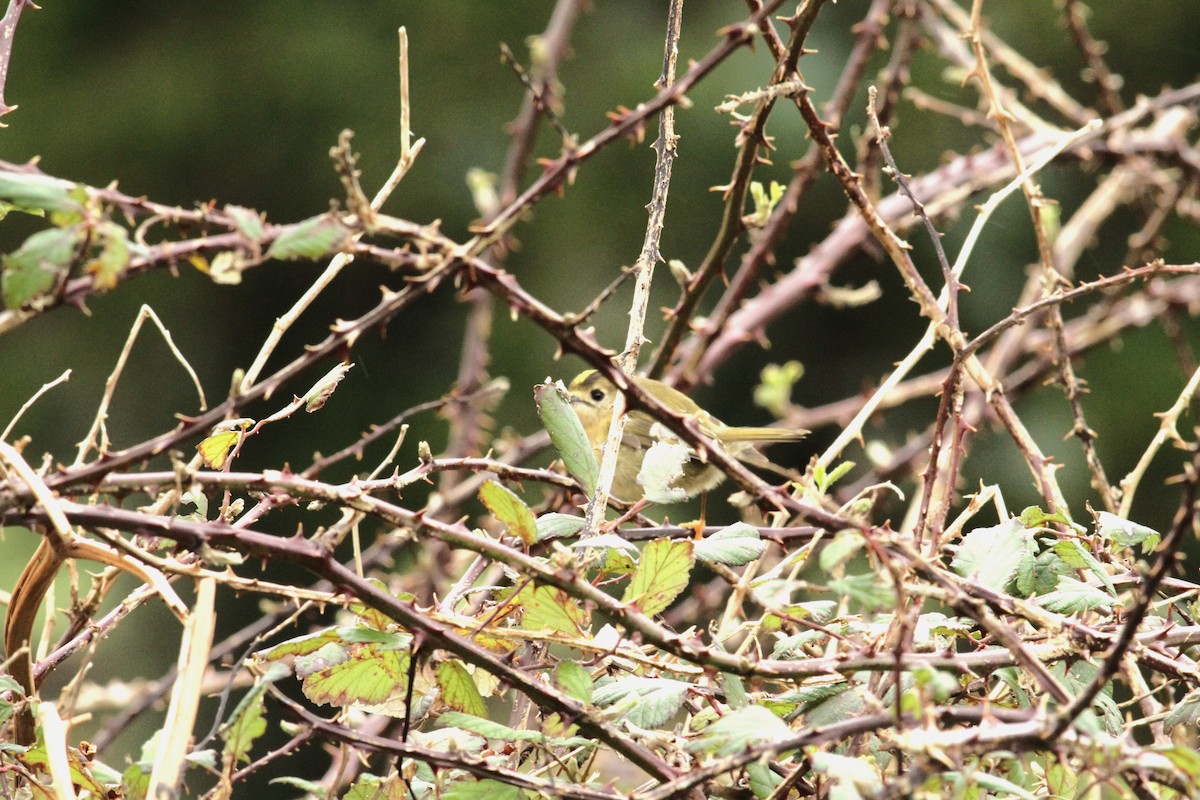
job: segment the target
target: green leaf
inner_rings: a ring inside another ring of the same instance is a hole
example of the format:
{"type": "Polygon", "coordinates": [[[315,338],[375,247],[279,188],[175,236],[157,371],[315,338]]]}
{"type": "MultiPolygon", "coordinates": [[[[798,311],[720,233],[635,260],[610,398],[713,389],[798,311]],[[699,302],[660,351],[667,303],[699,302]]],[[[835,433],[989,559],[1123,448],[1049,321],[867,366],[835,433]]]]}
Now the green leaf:
{"type": "Polygon", "coordinates": [[[696,560],[707,563],[718,563],[730,566],[742,566],[762,556],[766,549],[766,544],[754,527],[739,521],[710,536],[694,542],[694,555],[696,560]]]}
{"type": "Polygon", "coordinates": [[[746,692],[744,684],[740,677],[731,673],[721,673],[722,685],[728,706],[732,709],[736,709],[745,707],[750,703],[746,692]]]}
{"type": "MultiPolygon", "coordinates": [[[[755,404],[768,410],[777,418],[784,416],[791,404],[791,395],[794,385],[804,374],[804,368],[801,362],[792,360],[781,365],[769,364],[763,368],[760,374],[760,384],[755,387],[753,397],[755,404]]],[[[818,488],[823,493],[828,486],[818,488]]]]}
{"type": "Polygon", "coordinates": [[[772,770],[770,765],[760,760],[746,766],[745,770],[751,790],[756,798],[770,798],[777,788],[784,780],[784,776],[776,773],[772,770]]]}
{"type": "Polygon", "coordinates": [[[693,540],[681,540],[659,539],[648,543],[643,551],[640,561],[622,598],[622,602],[635,605],[644,613],[651,616],[665,610],[683,590],[687,585],[694,559],[693,540]]]}
{"type": "Polygon", "coordinates": [[[71,264],[82,240],[82,231],[77,228],[53,228],[34,233],[15,251],[3,256],[0,262],[3,268],[2,291],[6,307],[16,310],[32,304],[35,299],[51,293],[66,279],[71,264]]]}
{"type": "Polygon", "coordinates": [[[1025,800],[1038,800],[1038,796],[1010,781],[998,776],[979,771],[973,771],[968,774],[970,780],[975,784],[991,793],[1005,794],[1025,800]]]}
{"type": "Polygon", "coordinates": [[[1068,614],[1100,608],[1105,609],[1111,608],[1116,602],[1114,597],[1099,589],[1069,576],[1064,575],[1059,578],[1056,590],[1036,598],[1038,604],[1052,612],[1068,614]]]}
{"type": "Polygon", "coordinates": [[[1200,783],[1200,753],[1191,747],[1175,745],[1165,747],[1156,751],[1160,755],[1170,761],[1172,765],[1186,775],[1193,785],[1200,783]]]}
{"type": "Polygon", "coordinates": [[[622,576],[628,575],[636,569],[636,559],[640,553],[636,545],[616,534],[601,534],[576,541],[569,546],[576,550],[604,550],[604,558],[602,562],[594,562],[596,567],[601,573],[622,576]]]}
{"type": "Polygon", "coordinates": [[[536,518],[527,505],[514,493],[494,480],[488,480],[480,487],[479,498],[493,515],[507,527],[509,534],[520,538],[527,546],[537,541],[538,535],[536,518]]]}
{"type": "Polygon", "coordinates": [[[580,484],[588,496],[594,495],[599,469],[594,452],[581,423],[570,403],[566,392],[560,383],[547,383],[536,385],[534,394],[538,415],[550,437],[552,443],[568,471],[580,484]]]}
{"type": "Polygon", "coordinates": [[[1021,562],[1015,577],[1015,585],[1018,596],[1027,597],[1052,591],[1057,585],[1059,577],[1072,573],[1070,568],[1054,550],[1050,549],[1040,553],[1035,558],[1026,558],[1021,562]]]}
{"type": "Polygon", "coordinates": [[[436,667],[436,678],[443,699],[452,709],[476,716],[483,716],[486,712],[486,705],[465,665],[459,660],[447,660],[436,667]]]}
{"type": "Polygon", "coordinates": [[[338,634],[336,628],[328,628],[314,633],[299,636],[282,642],[266,651],[261,651],[256,654],[261,659],[270,661],[279,659],[289,656],[305,655],[313,653],[330,643],[338,642],[342,640],[338,634]]]}
{"type": "Polygon", "coordinates": [[[1071,521],[1062,510],[1049,514],[1037,506],[1031,506],[1024,509],[1019,518],[1024,527],[1031,529],[1051,525],[1062,525],[1082,533],[1084,529],[1071,521]]]}
{"type": "Polygon", "coordinates": [[[756,227],[762,227],[767,223],[771,214],[783,195],[785,187],[777,182],[772,180],[768,191],[760,181],[752,181],[750,187],[754,210],[746,219],[747,223],[756,227]]]}
{"type": "Polygon", "coordinates": [[[987,588],[1002,591],[1014,577],[1022,561],[1030,556],[1031,535],[1019,518],[1012,518],[995,526],[976,529],[965,535],[951,564],[951,568],[964,577],[975,580],[987,588]]]}
{"type": "Polygon", "coordinates": [[[33,213],[40,211],[61,212],[77,211],[81,208],[72,198],[71,194],[74,187],[65,184],[60,180],[44,175],[5,172],[0,174],[0,198],[22,211],[33,213]]]}
{"type": "Polygon", "coordinates": [[[267,257],[281,260],[298,259],[315,259],[336,252],[347,235],[347,231],[338,220],[327,213],[290,225],[282,226],[267,253],[267,257]]]}
{"type": "Polygon", "coordinates": [[[441,715],[438,721],[444,728],[454,728],[473,733],[486,738],[504,741],[527,741],[548,744],[554,746],[580,746],[594,743],[582,737],[552,738],[538,731],[526,729],[517,729],[483,718],[452,711],[441,715]]]}
{"type": "Polygon", "coordinates": [[[861,606],[865,611],[876,611],[895,607],[895,594],[890,575],[884,571],[878,574],[868,573],[849,576],[829,581],[828,588],[836,595],[844,595],[861,606]]]}
{"type": "Polygon", "coordinates": [[[616,679],[598,686],[593,690],[593,703],[602,708],[614,707],[612,713],[620,713],[622,718],[641,728],[652,729],[661,727],[681,709],[691,685],[685,682],[662,678],[629,677],[616,679]]]}
{"type": "Polygon", "coordinates": [[[1192,690],[1181,701],[1169,710],[1163,721],[1164,728],[1168,731],[1177,725],[1182,724],[1192,727],[1200,723],[1200,690],[1192,690]]]}
{"type": "Polygon", "coordinates": [[[584,703],[591,703],[593,695],[593,683],[591,674],[575,661],[563,661],[558,664],[555,674],[557,684],[566,694],[574,699],[584,703]]]}
{"type": "Polygon", "coordinates": [[[315,703],[343,707],[351,705],[381,705],[400,692],[407,682],[408,653],[366,644],[346,645],[332,642],[310,655],[296,658],[295,665],[297,676],[301,678],[304,694],[315,703]]]}
{"type": "Polygon", "coordinates": [[[532,730],[519,730],[488,719],[459,712],[452,712],[443,713],[438,720],[441,725],[447,727],[452,727],[475,733],[486,738],[507,741],[545,741],[545,734],[532,730]]]}
{"type": "Polygon", "coordinates": [[[252,209],[234,205],[226,205],[224,210],[230,217],[236,229],[251,243],[257,243],[264,237],[265,233],[263,216],[258,212],[252,209]]]}
{"type": "Polygon", "coordinates": [[[817,489],[818,493],[823,495],[827,493],[829,488],[838,480],[855,467],[855,462],[845,461],[838,464],[831,470],[827,470],[823,467],[819,465],[814,465],[812,473],[814,482],[817,489]]]}
{"type": "Polygon", "coordinates": [[[1102,564],[1076,540],[1067,539],[1057,542],[1052,549],[1062,558],[1065,564],[1074,569],[1086,569],[1097,577],[1111,596],[1116,597],[1116,589],[1108,573],[1102,564]]]}
{"type": "Polygon", "coordinates": [[[438,796],[444,800],[520,800],[524,797],[521,788],[490,779],[481,780],[461,779],[449,784],[438,796]]]}
{"type": "Polygon", "coordinates": [[[840,681],[836,683],[813,687],[808,691],[796,692],[800,701],[798,710],[804,717],[806,725],[816,727],[832,724],[846,720],[863,711],[867,706],[867,693],[862,685],[848,681],[840,681]]]}
{"type": "Polygon", "coordinates": [[[1154,530],[1122,518],[1107,512],[1099,512],[1096,517],[1097,532],[1103,537],[1110,539],[1119,545],[1131,548],[1139,546],[1144,554],[1151,553],[1156,549],[1161,538],[1161,534],[1154,530]]]}
{"type": "Polygon", "coordinates": [[[269,780],[270,785],[279,785],[292,787],[311,795],[318,797],[323,797],[327,791],[326,787],[316,781],[307,780],[292,776],[282,776],[269,780]]]}
{"type": "Polygon", "coordinates": [[[585,521],[583,517],[555,512],[549,512],[538,517],[536,523],[538,541],[554,538],[568,537],[577,534],[582,528],[585,521]]]}
{"type": "Polygon", "coordinates": [[[149,763],[132,763],[122,772],[121,783],[122,792],[120,796],[129,800],[142,800],[148,796],[151,772],[153,765],[149,763]]]}
{"type": "Polygon", "coordinates": [[[706,752],[721,756],[729,756],[742,752],[748,747],[760,743],[775,742],[792,737],[792,731],[785,722],[765,708],[756,705],[740,709],[726,715],[712,724],[686,746],[690,752],[706,752]]]}
{"type": "Polygon", "coordinates": [[[866,542],[865,538],[861,533],[851,530],[846,530],[838,533],[833,538],[821,551],[819,557],[819,563],[822,571],[829,573],[844,565],[864,548],[866,542]]]}
{"type": "Polygon", "coordinates": [[[265,692],[268,686],[289,673],[288,667],[275,661],[241,700],[230,716],[229,721],[222,726],[221,733],[224,743],[224,759],[231,764],[250,761],[250,751],[254,742],[267,730],[267,721],[263,714],[265,692]]]}
{"type": "Polygon", "coordinates": [[[569,546],[576,550],[599,549],[610,549],[636,558],[640,554],[637,545],[616,533],[596,535],[573,543],[569,546]]]}
{"type": "Polygon", "coordinates": [[[536,585],[529,582],[509,601],[523,610],[520,627],[525,630],[550,631],[573,637],[580,635],[587,621],[587,613],[579,601],[562,590],[552,586],[536,585]]]}
{"type": "MultiPolygon", "coordinates": [[[[341,800],[404,800],[410,795],[404,782],[397,773],[385,778],[369,774],[363,774],[357,779],[346,793],[342,796],[341,800]]],[[[322,791],[312,793],[319,797],[326,796],[327,792],[322,791]]]]}
{"type": "Polygon", "coordinates": [[[668,505],[680,502],[687,498],[687,491],[680,486],[676,486],[675,482],[683,476],[684,466],[691,458],[691,451],[685,444],[674,441],[661,440],[653,443],[645,453],[636,481],[644,488],[644,499],[652,503],[668,505]]]}

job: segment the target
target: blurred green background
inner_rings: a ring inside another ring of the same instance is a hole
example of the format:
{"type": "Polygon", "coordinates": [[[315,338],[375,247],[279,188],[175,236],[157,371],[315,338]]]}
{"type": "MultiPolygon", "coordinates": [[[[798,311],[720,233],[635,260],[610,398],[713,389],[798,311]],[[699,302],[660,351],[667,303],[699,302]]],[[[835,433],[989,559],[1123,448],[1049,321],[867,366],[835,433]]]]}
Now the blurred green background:
{"type": "MultiPolygon", "coordinates": [[[[527,62],[525,39],[543,30],[553,3],[524,0],[497,2],[98,2],[49,2],[22,17],[4,99],[20,106],[0,132],[0,157],[17,163],[38,156],[46,173],[187,207],[212,200],[257,208],[279,223],[318,214],[342,194],[327,155],[342,128],[352,128],[369,194],[389,175],[398,151],[397,27],[406,26],[410,37],[413,129],[428,144],[385,210],[421,223],[440,219],[445,233],[462,240],[476,215],[464,178],[470,168],[500,171],[523,88],[498,56],[503,41],[527,62]]],[[[42,398],[16,429],[33,438],[26,454],[68,463],[85,432],[139,305],[156,309],[199,374],[211,401],[224,395],[234,368],[247,367],[274,320],[299,296],[324,265],[278,262],[249,272],[242,287],[217,286],[193,268],[145,276],[89,303],[89,314],[65,307],[36,319],[0,340],[0,418],[6,422],[41,385],[71,368],[71,381],[42,398]]],[[[696,397],[726,421],[750,424],[767,419],[749,400],[760,367],[797,358],[808,369],[794,396],[804,406],[829,402],[873,386],[924,329],[893,270],[864,257],[834,276],[840,286],[879,280],[885,299],[848,312],[811,304],[771,330],[772,350],[747,347],[696,397]]],[[[528,290],[555,309],[576,312],[637,255],[641,246],[653,159],[648,142],[616,145],[587,162],[563,197],[546,199],[516,231],[520,246],[504,264],[528,290]]],[[[445,288],[354,349],[355,369],[324,412],[268,428],[240,462],[245,469],[306,464],[314,450],[330,452],[410,405],[439,397],[454,382],[466,308],[445,288]]],[[[606,126],[605,112],[650,98],[660,68],[665,2],[626,0],[598,4],[581,18],[562,70],[566,126],[586,139],[606,126]]],[[[661,251],[694,267],[707,251],[721,211],[720,195],[708,189],[729,180],[735,129],[711,110],[726,95],[766,84],[771,61],[760,47],[739,53],[689,95],[694,105],[678,113],[679,148],[661,251]]],[[[1157,427],[1152,413],[1169,407],[1185,380],[1161,331],[1147,329],[1087,358],[1080,374],[1091,382],[1085,405],[1111,478],[1123,477],[1157,427]]],[[[1124,100],[1195,80],[1197,67],[1192,0],[1143,5],[1132,25],[1128,3],[1096,3],[1090,26],[1125,81],[1124,100]]],[[[142,335],[116,394],[108,426],[115,448],[133,444],[173,426],[173,414],[197,411],[195,393],[156,333],[142,335]]],[[[974,290],[963,298],[964,327],[976,333],[1010,310],[1035,254],[1026,209],[1014,198],[994,220],[965,279],[974,290]]],[[[536,428],[530,388],[547,375],[568,378],[580,364],[554,362],[555,342],[540,330],[498,312],[490,372],[510,378],[514,390],[494,414],[499,424],[527,434],[536,428]]],[[[1088,104],[1095,98],[1051,0],[1007,0],[985,6],[993,29],[1088,104]]],[[[279,367],[324,334],[332,319],[354,317],[377,302],[379,285],[399,285],[383,267],[359,263],[345,273],[287,337],[272,364],[279,367]]],[[[1018,408],[1044,448],[1066,466],[1059,474],[1079,516],[1091,494],[1076,443],[1062,441],[1071,423],[1059,389],[1048,387],[1023,400],[1018,408]]],[[[972,146],[978,135],[905,102],[893,124],[895,153],[905,171],[918,174],[936,166],[946,152],[972,146]]],[[[844,0],[823,10],[801,68],[819,103],[826,99],[852,42],[850,28],[866,12],[865,0],[844,0]]],[[[968,475],[1001,485],[1014,511],[1038,500],[1016,451],[1001,437],[984,437],[967,466],[968,475]]],[[[777,256],[784,267],[826,234],[845,207],[839,187],[823,175],[777,256]]],[[[711,1],[685,7],[680,69],[719,42],[716,30],[747,15],[744,3],[711,1]]],[[[769,128],[779,152],[756,178],[787,182],[790,163],[806,152],[805,130],[793,108],[780,106],[769,128]]],[[[1166,454],[1139,496],[1136,518],[1154,527],[1168,525],[1177,496],[1159,487],[1179,463],[1166,454]]],[[[927,52],[914,61],[914,81],[938,97],[973,107],[976,95],[927,52]]],[[[1124,214],[1083,260],[1080,278],[1116,272],[1135,219],[1124,214]]],[[[1070,215],[1096,180],[1071,166],[1046,172],[1042,186],[1070,215]]],[[[933,419],[931,400],[891,415],[881,436],[893,447],[933,419]]],[[[148,611],[141,629],[164,631],[168,652],[138,651],[139,673],[155,675],[172,659],[173,622],[148,611]]],[[[600,341],[614,348],[623,344],[629,293],[625,289],[597,319],[600,341]]],[[[1195,228],[1175,223],[1167,231],[1166,261],[1191,262],[1199,244],[1195,228]]],[[[444,423],[429,415],[416,420],[400,464],[412,464],[417,440],[444,443],[444,423]]],[[[0,247],[10,251],[41,223],[15,213],[0,223],[0,247]]],[[[9,586],[33,537],[7,534],[4,584],[9,586]]],[[[662,271],[651,308],[673,304],[678,288],[662,271]]],[[[927,242],[913,233],[916,258],[932,281],[937,269],[927,242]]],[[[861,96],[843,130],[845,147],[864,127],[861,96]]],[[[971,220],[945,223],[951,255],[971,220]]],[[[556,135],[542,132],[537,155],[551,157],[560,150],[556,135]]],[[[656,341],[663,324],[652,316],[647,333],[656,341]]],[[[874,76],[888,56],[880,52],[867,72],[874,76]]],[[[817,431],[813,446],[828,443],[833,431],[817,431]]],[[[272,403],[246,411],[256,417],[278,406],[272,403]]],[[[315,373],[290,390],[306,390],[315,373]]],[[[799,466],[812,449],[792,455],[799,466]]]]}

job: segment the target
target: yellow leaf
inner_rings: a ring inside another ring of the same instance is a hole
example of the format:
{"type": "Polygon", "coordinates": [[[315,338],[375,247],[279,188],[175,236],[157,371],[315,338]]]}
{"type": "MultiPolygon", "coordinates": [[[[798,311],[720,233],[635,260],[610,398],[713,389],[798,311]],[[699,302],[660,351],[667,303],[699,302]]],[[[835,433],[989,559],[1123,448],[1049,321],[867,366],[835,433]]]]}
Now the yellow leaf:
{"type": "Polygon", "coordinates": [[[644,549],[638,566],[623,597],[623,602],[635,605],[645,614],[654,615],[666,609],[687,585],[694,560],[693,541],[688,539],[679,540],[659,539],[649,543],[644,549]]]}

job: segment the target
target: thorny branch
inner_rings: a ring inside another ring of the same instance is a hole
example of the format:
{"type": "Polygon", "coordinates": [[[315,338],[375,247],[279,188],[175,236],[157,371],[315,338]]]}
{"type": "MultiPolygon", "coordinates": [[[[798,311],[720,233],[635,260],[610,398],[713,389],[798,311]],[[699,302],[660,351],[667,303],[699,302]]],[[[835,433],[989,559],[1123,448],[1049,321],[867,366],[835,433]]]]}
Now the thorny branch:
{"type": "MultiPolygon", "coordinates": [[[[682,3],[672,3],[656,91],[589,135],[567,129],[560,70],[586,3],[559,0],[525,63],[505,49],[525,91],[495,193],[476,183],[477,235],[459,241],[432,224],[387,215],[363,196],[347,137],[337,156],[350,205],[289,226],[237,206],[176,207],[47,175],[35,164],[0,163],[0,178],[55,203],[94,232],[118,226],[137,248],[107,283],[73,263],[54,292],[0,311],[0,335],[177,265],[271,270],[277,258],[317,258],[287,245],[307,226],[331,234],[320,249],[329,277],[359,261],[392,269],[378,302],[262,375],[293,315],[282,320],[251,371],[220,404],[138,444],[33,466],[26,441],[0,442],[0,522],[28,527],[43,543],[12,591],[6,668],[30,695],[56,669],[83,685],[101,641],[156,594],[187,615],[173,588],[190,581],[263,599],[262,617],[215,643],[204,682],[163,675],[93,740],[102,750],[156,703],[226,679],[205,746],[228,740],[247,684],[298,726],[287,743],[251,758],[227,752],[214,797],[284,764],[315,738],[343,747],[321,783],[332,796],[356,780],[396,780],[411,797],[477,779],[547,795],[592,800],[724,796],[751,786],[759,797],[820,796],[853,774],[874,797],[945,791],[958,780],[1005,771],[1015,757],[1146,798],[1163,786],[1193,794],[1200,776],[1161,754],[1200,682],[1193,603],[1200,585],[1172,574],[1196,515],[1197,447],[1179,432],[1200,378],[1186,345],[1190,314],[1200,300],[1200,265],[1162,256],[1166,231],[1196,223],[1198,83],[1130,101],[1077,1],[1060,3],[1065,30],[1096,93],[1083,101],[988,28],[979,1],[966,11],[949,0],[870,3],[828,99],[809,87],[799,69],[825,5],[748,1],[749,13],[676,77],[682,3]],[[882,254],[930,333],[902,355],[903,374],[855,376],[878,390],[799,409],[786,393],[769,407],[789,425],[842,432],[799,480],[775,487],[630,379],[651,325],[663,332],[649,371],[685,388],[711,381],[718,367],[766,342],[767,327],[816,311],[855,261],[882,254]],[[490,410],[509,387],[490,341],[496,305],[551,344],[608,375],[631,411],[647,414],[726,474],[747,498],[742,524],[674,526],[653,511],[599,539],[573,539],[608,513],[602,489],[589,498],[563,469],[527,464],[548,436],[494,432],[490,410]],[[248,409],[305,384],[305,374],[346,358],[371,331],[386,329],[423,298],[453,292],[470,307],[454,385],[298,466],[248,470],[238,450],[219,466],[178,455],[248,409]],[[655,165],[624,353],[608,351],[585,324],[623,291],[621,276],[575,315],[553,308],[505,265],[538,204],[589,176],[590,160],[621,140],[639,141],[656,116],[655,165]],[[770,56],[756,83],[718,108],[737,124],[719,224],[706,233],[707,253],[660,322],[650,312],[653,267],[661,258],[677,133],[676,107],[756,45],[770,56]],[[1174,326],[1187,381],[1123,482],[1111,485],[1081,375],[1081,356],[1151,325],[1174,326]],[[941,234],[984,193],[982,220],[1018,175],[1038,264],[1003,314],[973,319],[968,285],[988,268],[971,238],[955,260],[942,251],[941,234]],[[33,611],[72,557],[115,564],[149,582],[97,617],[112,580],[71,578],[73,622],[55,647],[35,641],[33,611]],[[1187,449],[1175,520],[1165,537],[1132,521],[1133,502],[1168,441],[1187,449]],[[1073,491],[1027,401],[1047,379],[1062,384],[1061,405],[1096,497],[1073,491]],[[890,149],[915,133],[909,113],[950,114],[973,143],[922,169],[890,149]],[[995,426],[1028,467],[1040,505],[1015,516],[1004,499],[1019,494],[973,455],[995,426]],[[1055,229],[1037,172],[1025,166],[1049,161],[1096,184],[1055,229]],[[1076,264],[1142,189],[1126,263],[1105,254],[1099,275],[1076,278],[1076,264]],[[822,180],[844,193],[841,219],[798,257],[787,255],[822,180]],[[383,672],[403,662],[382,699],[321,690],[326,673],[359,664],[383,672]],[[918,56],[968,73],[975,83],[936,98],[912,76],[918,56]],[[449,419],[446,449],[397,457],[408,425],[424,425],[432,411],[449,419]],[[309,700],[344,710],[329,719],[265,683],[266,663],[287,662],[309,700]],[[790,173],[773,205],[748,215],[746,200],[788,158],[790,173]],[[637,767],[642,785],[620,791],[600,752],[637,767]],[[767,132],[786,113],[803,123],[809,142],[784,141],[767,132]],[[527,181],[544,122],[558,135],[540,174],[527,181]],[[869,94],[871,124],[856,142],[853,105],[869,94]],[[385,441],[393,448],[374,470],[353,466],[385,441]],[[1141,746],[1133,731],[1149,724],[1159,749],[1141,746]],[[503,702],[512,711],[505,722],[478,719],[503,702]],[[1110,700],[1114,685],[1136,697],[1122,709],[1110,700]],[[943,360],[918,371],[935,343],[943,360]],[[876,88],[866,76],[873,63],[884,64],[876,88]],[[460,737],[443,749],[432,731],[460,737]],[[888,766],[861,754],[892,752],[888,766]],[[923,242],[902,239],[919,223],[923,242]],[[229,498],[214,515],[208,496],[229,498]],[[840,466],[856,447],[861,465],[840,466]]],[[[72,708],[73,693],[17,706],[14,740],[33,742],[35,716],[72,708]]],[[[13,0],[0,27],[0,116],[17,20],[27,2],[13,0]]],[[[405,99],[397,180],[416,160],[405,99]]],[[[37,765],[4,752],[5,771],[32,776],[37,765]]]]}

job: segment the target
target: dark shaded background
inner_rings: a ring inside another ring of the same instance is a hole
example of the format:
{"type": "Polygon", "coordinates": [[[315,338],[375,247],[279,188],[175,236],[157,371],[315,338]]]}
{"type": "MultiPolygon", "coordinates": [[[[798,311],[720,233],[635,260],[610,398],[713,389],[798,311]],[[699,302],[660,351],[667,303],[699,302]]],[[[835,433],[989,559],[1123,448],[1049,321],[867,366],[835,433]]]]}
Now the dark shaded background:
{"type": "MultiPolygon", "coordinates": [[[[210,200],[258,208],[279,223],[312,216],[342,194],[326,153],[344,127],[354,130],[368,193],[388,175],[398,152],[397,26],[407,26],[411,42],[413,129],[429,143],[385,210],[422,223],[440,218],[445,233],[462,240],[476,215],[464,178],[470,168],[499,171],[523,88],[497,57],[501,41],[526,60],[525,38],[545,28],[550,2],[274,2],[51,2],[21,19],[5,99],[20,106],[0,133],[0,158],[19,162],[37,156],[48,174],[187,206],[210,200]]],[[[222,396],[236,367],[247,367],[273,322],[309,284],[324,265],[286,262],[253,270],[240,287],[217,286],[195,270],[145,276],[90,304],[90,314],[59,308],[0,340],[0,419],[6,421],[37,388],[70,367],[72,379],[40,400],[16,430],[31,436],[30,461],[45,451],[67,463],[85,432],[136,311],[143,302],[155,308],[199,373],[211,400],[222,396]]],[[[797,357],[808,370],[794,397],[806,406],[830,402],[875,384],[924,329],[892,269],[864,258],[835,276],[840,285],[879,280],[886,299],[848,312],[812,305],[771,331],[772,349],[747,348],[696,396],[725,420],[749,424],[767,419],[749,398],[762,365],[797,357]]],[[[641,249],[653,156],[648,144],[613,147],[587,163],[564,197],[547,199],[516,232],[521,244],[505,264],[528,289],[556,310],[579,310],[641,249]]],[[[268,429],[243,458],[246,470],[306,463],[314,450],[330,451],[408,406],[440,396],[452,386],[467,308],[445,289],[355,348],[356,368],[325,412],[268,429]]],[[[606,126],[604,112],[647,99],[660,69],[664,2],[603,2],[581,20],[563,70],[565,126],[586,138],[606,126]]],[[[662,252],[695,267],[709,246],[722,205],[710,188],[729,180],[735,130],[711,110],[726,94],[766,84],[771,60],[760,50],[740,53],[690,95],[694,106],[678,113],[679,148],[662,252]]],[[[1185,380],[1161,331],[1147,328],[1086,359],[1080,372],[1091,384],[1085,407],[1111,478],[1127,473],[1157,426],[1152,413],[1169,407],[1185,380]]],[[[1097,3],[1090,25],[1125,80],[1125,99],[1194,81],[1197,70],[1193,1],[1142,4],[1132,22],[1129,3],[1097,3]]],[[[171,428],[174,414],[196,411],[195,392],[156,334],[145,330],[117,392],[108,427],[116,448],[171,428]]],[[[976,333],[1009,311],[1036,255],[1025,208],[1014,198],[994,220],[965,279],[974,291],[963,297],[964,328],[976,333]]],[[[580,365],[554,362],[555,342],[534,326],[497,314],[491,374],[508,376],[514,389],[494,414],[501,425],[524,434],[537,428],[529,388],[548,374],[568,378],[580,365]]],[[[1094,98],[1050,0],[1008,0],[987,5],[994,30],[1055,75],[1085,104],[1094,98]]],[[[286,339],[272,365],[288,362],[335,318],[354,316],[377,302],[379,285],[397,283],[382,267],[361,263],[347,271],[286,339]]],[[[1078,515],[1091,493],[1076,443],[1062,441],[1072,424],[1059,388],[1048,387],[1021,401],[1020,412],[1043,447],[1066,466],[1058,473],[1078,515]]],[[[894,125],[894,150],[905,171],[919,174],[978,138],[950,122],[904,104],[894,125]]],[[[827,97],[866,2],[844,0],[823,10],[810,46],[821,52],[801,65],[819,103],[827,97]]],[[[1016,450],[1002,437],[982,437],[966,472],[1002,486],[1011,511],[1038,500],[1016,450]]],[[[824,175],[778,255],[784,265],[822,237],[845,207],[839,188],[824,175]]],[[[138,631],[165,633],[166,652],[143,649],[127,624],[108,647],[126,646],[138,668],[97,659],[116,676],[157,675],[173,657],[173,622],[149,609],[138,631]]],[[[743,3],[710,2],[685,8],[681,65],[716,44],[716,28],[746,16],[743,3]]],[[[789,164],[808,147],[798,114],[781,105],[770,124],[779,153],[756,177],[787,182],[789,164]]],[[[1140,493],[1134,518],[1160,529],[1169,523],[1176,497],[1159,487],[1178,462],[1166,454],[1140,493]]],[[[971,107],[976,95],[930,55],[916,59],[913,80],[932,93],[971,107]]],[[[1110,228],[1081,264],[1080,279],[1118,271],[1129,229],[1110,228]]],[[[1069,216],[1094,185],[1073,168],[1047,171],[1041,183],[1069,216]]],[[[933,400],[891,414],[880,436],[893,447],[932,419],[933,400]]],[[[598,317],[600,340],[613,348],[624,342],[627,290],[598,317]]],[[[1192,262],[1199,243],[1195,229],[1177,225],[1168,230],[1167,262],[1192,262]]],[[[430,415],[416,420],[400,464],[411,465],[419,438],[441,446],[445,424],[430,415]]],[[[0,223],[0,244],[7,252],[42,224],[20,214],[0,223]]],[[[2,567],[8,586],[28,551],[29,536],[8,535],[2,567]]],[[[931,279],[936,268],[928,245],[915,233],[916,258],[931,279]]],[[[663,271],[653,306],[672,304],[677,289],[663,271]]],[[[864,97],[846,124],[844,142],[862,132],[864,97]]],[[[945,224],[952,255],[970,219],[945,224]]],[[[557,136],[542,134],[539,155],[557,155],[557,136]]],[[[661,322],[651,318],[647,335],[659,339],[661,322]]],[[[813,442],[823,445],[835,432],[818,430],[813,442]]],[[[254,614],[251,601],[235,613],[254,614]]]]}

